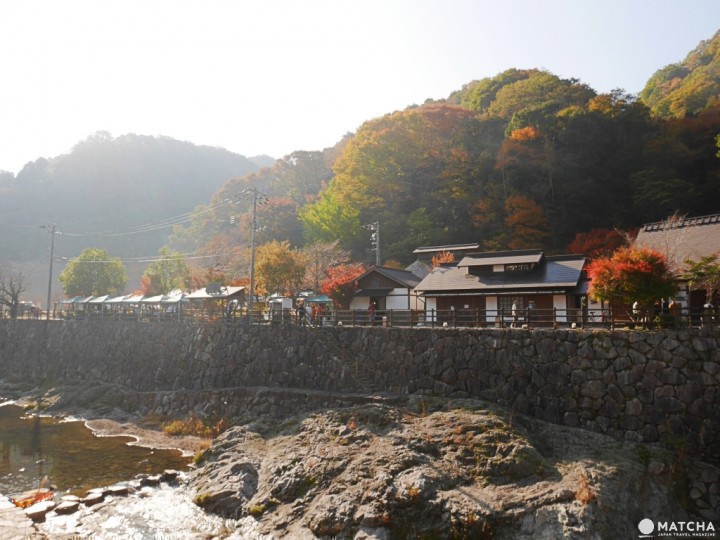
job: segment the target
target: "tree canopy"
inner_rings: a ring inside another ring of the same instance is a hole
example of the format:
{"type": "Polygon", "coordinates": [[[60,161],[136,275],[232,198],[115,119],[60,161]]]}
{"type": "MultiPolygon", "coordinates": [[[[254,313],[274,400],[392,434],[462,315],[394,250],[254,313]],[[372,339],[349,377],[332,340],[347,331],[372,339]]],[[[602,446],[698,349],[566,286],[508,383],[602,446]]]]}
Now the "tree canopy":
{"type": "Polygon", "coordinates": [[[141,290],[143,294],[151,296],[170,293],[171,290],[186,288],[190,275],[190,270],[182,254],[172,251],[166,247],[160,249],[159,254],[159,258],[151,263],[145,271],[141,279],[141,290]]]}
{"type": "Polygon", "coordinates": [[[89,296],[116,295],[123,291],[128,279],[124,264],[119,257],[111,257],[104,249],[96,248],[86,248],[78,257],[71,259],[59,277],[65,294],[69,296],[89,296]]]}
{"type": "Polygon", "coordinates": [[[677,290],[676,277],[670,270],[664,256],[658,252],[647,248],[621,247],[609,257],[598,258],[591,262],[587,269],[587,273],[591,280],[589,296],[597,300],[619,301],[626,305],[637,303],[647,312],[651,311],[651,307],[659,300],[674,296],[677,290]]]}

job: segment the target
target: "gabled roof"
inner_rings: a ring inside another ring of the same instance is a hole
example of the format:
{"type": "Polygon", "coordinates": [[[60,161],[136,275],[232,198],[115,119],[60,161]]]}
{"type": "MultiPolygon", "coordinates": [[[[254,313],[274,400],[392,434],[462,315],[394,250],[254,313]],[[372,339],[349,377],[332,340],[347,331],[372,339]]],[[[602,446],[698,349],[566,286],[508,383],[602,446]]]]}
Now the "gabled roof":
{"type": "Polygon", "coordinates": [[[239,286],[227,286],[229,287],[222,286],[217,294],[216,292],[209,293],[206,288],[201,289],[194,291],[186,296],[185,298],[192,300],[203,299],[224,299],[236,295],[245,289],[245,287],[239,286]]]}
{"type": "Polygon", "coordinates": [[[542,250],[537,249],[535,250],[519,250],[495,252],[474,253],[466,255],[458,264],[459,267],[479,266],[488,266],[512,264],[523,264],[538,263],[543,259],[543,254],[542,250]]]}
{"type": "Polygon", "coordinates": [[[547,256],[536,270],[528,272],[490,272],[479,275],[468,274],[467,268],[456,265],[442,265],[436,268],[416,286],[415,290],[428,296],[447,294],[509,294],[513,292],[567,292],[576,288],[581,279],[586,257],[578,255],[547,256]]]}
{"type": "Polygon", "coordinates": [[[432,269],[432,264],[427,263],[420,260],[416,260],[405,268],[405,270],[410,272],[416,276],[421,279],[428,275],[432,269]]]}
{"type": "Polygon", "coordinates": [[[703,256],[720,255],[720,214],[646,224],[641,228],[634,243],[635,247],[647,247],[655,250],[666,256],[672,266],[681,269],[685,267],[684,260],[689,259],[697,261],[703,256]]]}
{"type": "Polygon", "coordinates": [[[379,266],[379,267],[376,266],[365,272],[365,273],[358,277],[356,281],[360,281],[372,273],[378,273],[395,282],[403,288],[413,289],[422,280],[418,276],[407,270],[398,269],[379,266]]]}
{"type": "Polygon", "coordinates": [[[425,246],[416,248],[413,252],[414,254],[429,253],[438,253],[446,251],[448,252],[459,251],[467,251],[476,250],[480,248],[480,243],[469,243],[467,244],[441,245],[442,246],[425,246]]]}

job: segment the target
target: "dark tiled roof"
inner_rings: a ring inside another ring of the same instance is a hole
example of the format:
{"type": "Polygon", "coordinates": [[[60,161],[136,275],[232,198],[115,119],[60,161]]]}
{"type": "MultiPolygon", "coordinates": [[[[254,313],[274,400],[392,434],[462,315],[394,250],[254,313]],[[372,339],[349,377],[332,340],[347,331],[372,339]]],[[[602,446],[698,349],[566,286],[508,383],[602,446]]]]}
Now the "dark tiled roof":
{"type": "Polygon", "coordinates": [[[635,247],[646,247],[654,249],[665,255],[672,264],[679,269],[683,269],[685,259],[699,260],[702,256],[720,255],[720,213],[715,215],[647,224],[642,227],[634,243],[635,247]]]}
{"type": "Polygon", "coordinates": [[[506,264],[539,263],[543,256],[542,250],[514,250],[516,251],[495,252],[475,253],[469,254],[458,263],[458,267],[479,266],[484,266],[506,264]]]}
{"type": "Polygon", "coordinates": [[[432,265],[419,260],[417,260],[406,267],[405,270],[410,272],[416,276],[421,279],[427,276],[432,269],[432,265]]]}
{"type": "Polygon", "coordinates": [[[533,272],[490,272],[479,275],[468,274],[467,268],[458,266],[441,266],[434,269],[415,289],[426,294],[446,292],[465,292],[479,294],[500,293],[508,293],[514,291],[543,291],[554,290],[563,291],[575,288],[580,281],[586,257],[575,255],[549,257],[533,272]]]}
{"type": "Polygon", "coordinates": [[[421,278],[407,270],[384,267],[373,267],[362,275],[357,278],[358,282],[370,274],[376,272],[390,279],[407,288],[412,289],[421,281],[421,278]]]}
{"type": "Polygon", "coordinates": [[[431,246],[427,246],[419,247],[413,251],[414,254],[427,253],[439,253],[445,251],[451,252],[454,251],[461,251],[476,250],[480,248],[480,244],[476,243],[470,244],[459,244],[451,245],[431,246]]]}

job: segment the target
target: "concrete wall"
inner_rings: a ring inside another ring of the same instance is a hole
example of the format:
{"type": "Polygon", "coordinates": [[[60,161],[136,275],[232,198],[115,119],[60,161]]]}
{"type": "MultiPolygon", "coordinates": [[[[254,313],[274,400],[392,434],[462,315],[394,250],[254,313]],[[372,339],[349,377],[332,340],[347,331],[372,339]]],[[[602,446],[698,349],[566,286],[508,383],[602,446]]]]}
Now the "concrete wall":
{"type": "Polygon", "coordinates": [[[373,391],[487,399],[551,422],[589,429],[633,441],[660,441],[687,446],[709,457],[720,453],[720,336],[699,330],[646,332],[624,331],[419,328],[345,327],[306,328],[280,325],[246,326],[221,323],[201,326],[174,322],[150,324],[127,321],[80,321],[76,322],[2,321],[0,325],[0,378],[31,380],[39,384],[51,384],[64,379],[87,379],[116,384],[135,392],[177,397],[186,394],[215,399],[231,404],[222,412],[234,414],[232,395],[247,395],[247,387],[265,387],[305,392],[355,393],[373,391]]]}

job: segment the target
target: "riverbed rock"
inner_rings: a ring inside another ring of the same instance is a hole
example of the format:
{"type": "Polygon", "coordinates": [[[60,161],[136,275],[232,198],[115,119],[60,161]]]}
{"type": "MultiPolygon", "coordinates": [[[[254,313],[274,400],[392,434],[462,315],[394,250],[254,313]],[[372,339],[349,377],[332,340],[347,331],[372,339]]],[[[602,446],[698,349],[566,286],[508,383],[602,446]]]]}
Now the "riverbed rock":
{"type": "Polygon", "coordinates": [[[71,514],[75,512],[79,509],[80,505],[80,500],[63,500],[54,509],[56,513],[62,515],[67,514],[71,514]]]}
{"type": "Polygon", "coordinates": [[[35,522],[39,522],[44,520],[47,513],[56,508],[57,504],[52,500],[46,500],[37,503],[25,509],[25,515],[29,518],[35,522]]]}
{"type": "Polygon", "coordinates": [[[104,500],[105,495],[103,491],[97,491],[93,492],[91,491],[86,494],[86,496],[80,500],[86,506],[92,506],[98,504],[104,500]]]}
{"type": "Polygon", "coordinates": [[[289,537],[386,538],[402,537],[515,538],[604,538],[637,536],[637,522],[644,516],[662,516],[679,521],[688,518],[673,483],[672,453],[655,445],[637,445],[587,431],[554,425],[507,411],[478,400],[446,401],[441,411],[414,413],[408,408],[378,404],[358,406],[287,418],[280,424],[257,423],[231,429],[216,439],[191,476],[189,486],[201,507],[227,517],[254,516],[261,534],[289,537]]]}

